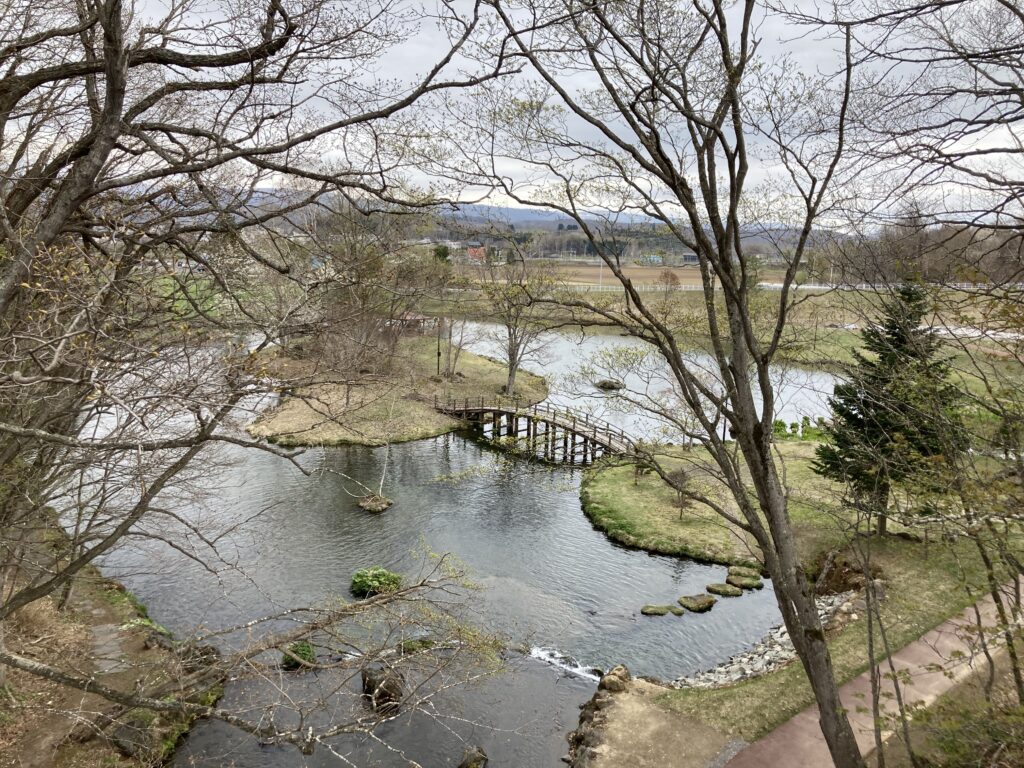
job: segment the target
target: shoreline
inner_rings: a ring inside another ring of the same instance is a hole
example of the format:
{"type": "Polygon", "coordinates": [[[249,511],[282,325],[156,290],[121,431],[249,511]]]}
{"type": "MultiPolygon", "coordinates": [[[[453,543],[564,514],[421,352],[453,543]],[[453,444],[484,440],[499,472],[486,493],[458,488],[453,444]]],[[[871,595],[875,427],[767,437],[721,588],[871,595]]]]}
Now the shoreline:
{"type": "MultiPolygon", "coordinates": [[[[286,448],[356,445],[376,447],[428,439],[461,430],[466,423],[434,409],[434,398],[498,397],[506,377],[506,367],[493,359],[464,350],[460,354],[457,372],[447,380],[434,373],[433,340],[423,337],[407,338],[403,350],[405,369],[384,379],[370,378],[350,385],[311,381],[286,387],[278,402],[245,427],[249,435],[286,448]]],[[[542,402],[550,393],[545,377],[521,369],[518,373],[516,391],[524,406],[542,402]]],[[[277,363],[283,367],[292,364],[293,360],[282,358],[277,363]]]]}
{"type": "MultiPolygon", "coordinates": [[[[154,685],[169,667],[195,662],[196,649],[178,640],[149,617],[147,607],[123,585],[90,564],[78,574],[67,607],[59,613],[52,597],[38,599],[13,615],[7,634],[7,645],[13,650],[33,657],[46,648],[112,688],[130,692],[142,685],[154,685]]],[[[126,758],[140,764],[163,764],[170,760],[180,743],[199,718],[187,715],[172,715],[125,707],[79,689],[52,683],[41,677],[13,670],[8,673],[11,695],[0,708],[3,712],[1,765],[6,756],[34,755],[25,765],[34,768],[71,764],[81,768],[103,768],[126,758]],[[46,702],[39,708],[35,700],[46,702]]],[[[56,552],[68,536],[56,521],[40,543],[41,553],[56,552]]],[[[212,707],[223,694],[223,680],[217,680],[190,695],[212,707]]]]}

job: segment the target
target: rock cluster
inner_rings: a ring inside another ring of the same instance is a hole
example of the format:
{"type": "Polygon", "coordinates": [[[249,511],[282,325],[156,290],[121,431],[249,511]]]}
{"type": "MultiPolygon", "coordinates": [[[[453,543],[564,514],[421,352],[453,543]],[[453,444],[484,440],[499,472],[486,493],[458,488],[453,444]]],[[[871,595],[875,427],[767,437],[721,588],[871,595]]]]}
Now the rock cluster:
{"type": "MultiPolygon", "coordinates": [[[[783,625],[771,630],[752,650],[735,655],[722,665],[689,677],[680,677],[669,684],[677,688],[696,688],[705,689],[725,686],[750,678],[759,676],[783,666],[793,660],[796,655],[787,630],[783,625]]],[[[817,599],[819,617],[823,625],[829,628],[836,626],[837,621],[856,620],[855,591],[823,596],[817,599]]]]}
{"type": "Polygon", "coordinates": [[[570,747],[568,756],[562,760],[574,768],[587,768],[593,764],[597,748],[602,742],[606,716],[605,710],[613,701],[613,696],[627,690],[631,677],[627,668],[618,664],[606,674],[602,676],[595,694],[581,709],[578,728],[567,735],[570,747]]]}

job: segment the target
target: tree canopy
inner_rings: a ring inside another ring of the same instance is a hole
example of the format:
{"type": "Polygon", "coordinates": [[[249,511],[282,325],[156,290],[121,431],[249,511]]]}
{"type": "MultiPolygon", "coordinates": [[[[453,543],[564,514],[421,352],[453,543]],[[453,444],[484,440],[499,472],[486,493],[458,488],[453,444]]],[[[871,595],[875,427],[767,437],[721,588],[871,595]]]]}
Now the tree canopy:
{"type": "Polygon", "coordinates": [[[863,351],[857,351],[847,380],[836,385],[829,403],[833,418],[825,430],[827,441],[817,448],[814,469],[821,475],[848,485],[857,500],[869,500],[873,513],[878,515],[880,533],[885,531],[885,516],[893,484],[904,481],[919,471],[927,460],[964,449],[964,437],[957,410],[958,390],[949,382],[950,360],[942,354],[942,340],[924,323],[932,306],[926,291],[918,285],[899,285],[883,303],[881,321],[867,326],[860,334],[863,351]]]}

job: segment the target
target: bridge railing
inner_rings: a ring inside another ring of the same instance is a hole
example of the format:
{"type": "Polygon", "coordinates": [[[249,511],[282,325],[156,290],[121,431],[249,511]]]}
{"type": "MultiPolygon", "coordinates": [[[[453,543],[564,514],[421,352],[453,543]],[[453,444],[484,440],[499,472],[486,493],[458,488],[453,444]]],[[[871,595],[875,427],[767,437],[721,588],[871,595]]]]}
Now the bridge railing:
{"type": "Polygon", "coordinates": [[[437,395],[434,395],[434,409],[452,414],[476,411],[495,411],[513,415],[540,417],[550,421],[554,420],[574,433],[599,441],[603,438],[608,442],[618,441],[628,450],[636,449],[636,441],[621,428],[583,412],[577,412],[567,408],[560,408],[547,404],[532,404],[524,407],[519,397],[509,397],[485,398],[484,396],[459,398],[449,397],[443,400],[437,395]]]}

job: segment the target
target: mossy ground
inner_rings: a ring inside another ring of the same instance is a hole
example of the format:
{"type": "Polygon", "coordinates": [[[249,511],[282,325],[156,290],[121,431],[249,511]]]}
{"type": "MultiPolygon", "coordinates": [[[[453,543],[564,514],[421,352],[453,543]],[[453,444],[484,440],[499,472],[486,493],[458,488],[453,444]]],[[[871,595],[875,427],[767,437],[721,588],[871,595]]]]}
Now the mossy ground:
{"type": "MultiPolygon", "coordinates": [[[[389,375],[369,377],[350,387],[346,399],[346,386],[335,383],[311,383],[298,387],[277,406],[248,428],[252,434],[285,446],[356,444],[375,446],[434,437],[458,429],[462,422],[436,411],[433,406],[433,399],[497,397],[506,381],[506,368],[498,362],[464,351],[459,357],[456,376],[448,380],[436,377],[436,348],[434,339],[422,336],[410,336],[400,341],[397,357],[389,375]]],[[[539,402],[547,396],[547,386],[543,378],[521,370],[517,376],[517,392],[525,403],[539,402]]],[[[269,367],[287,365],[287,361],[277,361],[269,367]]]]}

